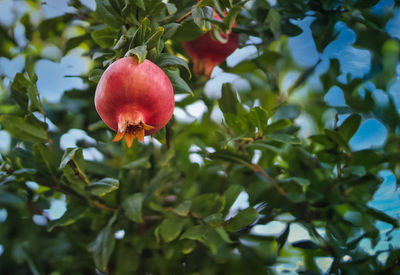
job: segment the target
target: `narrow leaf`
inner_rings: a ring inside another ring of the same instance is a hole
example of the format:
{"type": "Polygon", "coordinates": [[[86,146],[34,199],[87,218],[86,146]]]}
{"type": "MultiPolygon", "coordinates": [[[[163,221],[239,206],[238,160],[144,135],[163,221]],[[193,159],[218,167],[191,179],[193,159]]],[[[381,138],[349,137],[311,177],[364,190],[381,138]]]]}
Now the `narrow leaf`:
{"type": "Polygon", "coordinates": [[[98,181],[94,182],[88,185],[84,188],[94,195],[99,196],[103,196],[119,188],[119,182],[117,179],[109,178],[105,178],[98,181]]]}
{"type": "Polygon", "coordinates": [[[101,230],[97,236],[95,241],[89,244],[89,250],[92,254],[97,269],[102,272],[106,272],[108,263],[115,246],[115,242],[114,233],[112,229],[112,226],[116,219],[117,215],[115,213],[106,226],[101,230]]]}

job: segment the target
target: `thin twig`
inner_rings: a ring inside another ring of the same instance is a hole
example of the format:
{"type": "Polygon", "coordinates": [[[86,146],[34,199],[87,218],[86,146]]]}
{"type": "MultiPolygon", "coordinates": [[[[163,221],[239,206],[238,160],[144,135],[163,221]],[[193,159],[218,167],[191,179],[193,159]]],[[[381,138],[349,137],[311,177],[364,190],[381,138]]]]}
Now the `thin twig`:
{"type": "Polygon", "coordinates": [[[283,196],[286,196],[286,193],[283,188],[280,187],[278,182],[267,173],[265,171],[261,166],[257,164],[254,164],[252,165],[253,171],[258,172],[269,182],[273,185],[272,186],[283,196]]]}
{"type": "Polygon", "coordinates": [[[190,11],[183,15],[183,16],[176,20],[176,23],[180,23],[192,14],[192,10],[190,10],[190,11]]]}

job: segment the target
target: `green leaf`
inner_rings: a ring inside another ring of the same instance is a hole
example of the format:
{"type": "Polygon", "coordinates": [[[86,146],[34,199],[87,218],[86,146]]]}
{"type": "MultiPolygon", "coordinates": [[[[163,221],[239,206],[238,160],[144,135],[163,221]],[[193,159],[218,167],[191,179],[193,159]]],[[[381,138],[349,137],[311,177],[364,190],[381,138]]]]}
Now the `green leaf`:
{"type": "Polygon", "coordinates": [[[395,228],[397,228],[399,224],[397,220],[397,219],[394,218],[390,216],[382,211],[369,207],[362,207],[359,209],[363,210],[367,210],[366,211],[362,211],[372,216],[378,220],[391,224],[395,228]]]}
{"type": "Polygon", "coordinates": [[[175,4],[169,3],[164,3],[167,9],[169,15],[172,15],[176,13],[177,12],[177,8],[175,4]]]}
{"type": "Polygon", "coordinates": [[[111,178],[105,178],[95,182],[88,184],[85,189],[91,193],[91,194],[102,197],[103,196],[119,188],[119,180],[111,178]]]}
{"type": "Polygon", "coordinates": [[[125,199],[121,206],[124,210],[126,216],[131,220],[136,223],[143,223],[142,212],[143,197],[142,193],[136,193],[132,195],[131,195],[125,199]]]}
{"type": "Polygon", "coordinates": [[[301,144],[301,140],[297,137],[292,135],[280,133],[276,133],[272,134],[268,134],[265,138],[269,139],[283,143],[292,144],[301,144]]]}
{"type": "Polygon", "coordinates": [[[190,200],[186,200],[177,206],[173,211],[174,212],[179,215],[182,216],[187,216],[189,213],[191,205],[191,201],[190,200]]]}
{"type": "MultiPolygon", "coordinates": [[[[43,111],[42,106],[39,99],[39,94],[35,84],[30,80],[25,77],[23,73],[17,73],[14,78],[13,82],[11,86],[12,90],[12,96],[16,101],[23,109],[27,109],[28,105],[28,98],[29,100],[29,112],[39,111],[43,111]]],[[[34,73],[32,76],[33,79],[37,79],[37,77],[34,73]]]]}
{"type": "Polygon", "coordinates": [[[189,77],[191,77],[191,73],[188,65],[186,61],[176,56],[165,54],[161,54],[156,63],[159,67],[163,68],[177,65],[182,67],[185,68],[189,75],[189,77]]]}
{"type": "Polygon", "coordinates": [[[204,241],[204,237],[206,234],[209,227],[205,225],[196,225],[191,227],[190,227],[184,232],[180,238],[181,240],[184,239],[188,239],[202,242],[204,241]]]}
{"type": "Polygon", "coordinates": [[[16,195],[12,193],[1,190],[0,195],[0,205],[5,206],[11,206],[19,208],[19,207],[23,207],[25,204],[23,200],[16,195]]]}
{"type": "Polygon", "coordinates": [[[141,45],[145,43],[146,39],[146,38],[151,30],[150,25],[150,21],[146,16],[142,21],[134,36],[134,40],[137,45],[141,45]]]}
{"type": "Polygon", "coordinates": [[[164,69],[164,71],[169,78],[173,87],[175,93],[184,93],[191,94],[193,97],[194,95],[192,90],[189,86],[181,77],[178,69],[168,68],[169,69],[164,69]]]}
{"type": "Polygon", "coordinates": [[[89,80],[94,82],[97,83],[100,79],[104,72],[104,70],[100,69],[96,68],[98,69],[93,69],[89,74],[88,78],[89,80]]]}
{"type": "Polygon", "coordinates": [[[361,121],[361,116],[357,114],[352,114],[343,122],[337,130],[346,142],[349,142],[350,140],[357,131],[360,125],[361,121]]]}
{"type": "Polygon", "coordinates": [[[254,208],[250,207],[246,209],[242,211],[241,211],[234,217],[225,222],[224,229],[229,232],[233,232],[238,230],[251,224],[256,221],[259,217],[259,213],[254,208]]]}
{"type": "Polygon", "coordinates": [[[228,233],[222,228],[218,227],[219,228],[215,228],[215,230],[223,240],[227,243],[233,243],[233,242],[230,238],[228,233]]]}
{"type": "Polygon", "coordinates": [[[88,208],[87,205],[85,205],[79,202],[80,203],[74,203],[70,200],[67,205],[67,209],[63,216],[60,218],[49,222],[47,227],[47,231],[50,232],[56,227],[61,226],[59,227],[64,227],[72,224],[84,216],[88,208]]]}
{"type": "Polygon", "coordinates": [[[171,39],[177,31],[181,24],[177,23],[170,23],[163,26],[165,31],[164,34],[163,39],[166,40],[171,39]]]}
{"type": "Polygon", "coordinates": [[[242,186],[238,184],[232,184],[234,185],[230,185],[228,189],[225,191],[223,195],[225,199],[225,207],[223,212],[225,217],[228,214],[231,207],[234,203],[241,192],[244,190],[243,186],[242,186]]]}
{"type": "Polygon", "coordinates": [[[230,30],[235,22],[237,16],[238,16],[242,9],[243,8],[239,6],[235,6],[229,10],[228,14],[224,17],[223,22],[227,27],[229,31],[230,30]]]}
{"type": "Polygon", "coordinates": [[[138,159],[132,162],[126,164],[121,168],[131,170],[142,169],[146,169],[151,168],[151,164],[146,156],[142,158],[138,159]]]}
{"type": "Polygon", "coordinates": [[[218,102],[221,110],[224,114],[229,113],[234,114],[236,115],[238,111],[238,105],[239,103],[236,90],[231,83],[224,83],[222,86],[222,93],[221,97],[218,102]]]}
{"type": "Polygon", "coordinates": [[[82,190],[83,191],[90,182],[85,174],[83,170],[83,163],[84,165],[82,149],[80,148],[67,148],[61,161],[59,168],[62,171],[63,175],[68,182],[68,185],[76,191],[81,194],[83,194],[82,190]]]}
{"type": "Polygon", "coordinates": [[[112,229],[112,226],[116,220],[117,214],[114,214],[107,224],[99,233],[96,238],[96,240],[89,244],[89,250],[92,254],[95,264],[97,268],[101,272],[106,272],[109,260],[115,246],[115,242],[114,233],[112,229]]]}
{"type": "Polygon", "coordinates": [[[109,2],[100,0],[96,0],[96,11],[98,19],[104,22],[110,26],[114,28],[120,28],[120,27],[124,22],[123,18],[119,15],[117,11],[113,8],[109,2]]]}
{"type": "Polygon", "coordinates": [[[203,194],[196,197],[192,200],[191,210],[192,214],[192,215],[197,216],[201,218],[205,218],[210,215],[216,213],[221,212],[223,209],[225,205],[225,198],[220,196],[217,194],[209,193],[211,194],[203,194]]]}
{"type": "Polygon", "coordinates": [[[248,129],[249,131],[249,126],[248,121],[245,117],[238,115],[234,115],[230,113],[225,113],[224,116],[225,121],[228,126],[238,135],[243,135],[243,133],[247,133],[248,129]]]}
{"type": "Polygon", "coordinates": [[[281,250],[285,244],[289,235],[290,229],[290,224],[287,224],[285,229],[283,233],[278,237],[277,242],[278,240],[278,245],[279,245],[278,249],[281,250]]]}
{"type": "Polygon", "coordinates": [[[54,161],[53,153],[50,151],[49,147],[43,144],[35,144],[32,149],[33,156],[37,169],[45,174],[48,174],[52,176],[55,176],[57,169],[57,162],[54,161]]]}
{"type": "Polygon", "coordinates": [[[250,121],[254,126],[258,128],[258,133],[259,131],[260,135],[263,135],[263,133],[267,128],[269,116],[268,115],[268,111],[260,107],[254,107],[256,108],[251,108],[248,115],[250,121]]]}
{"type": "Polygon", "coordinates": [[[276,38],[277,37],[280,35],[281,31],[281,17],[280,13],[276,10],[274,9],[270,9],[268,14],[267,19],[271,30],[274,34],[276,38]]]}
{"type": "Polygon", "coordinates": [[[182,230],[185,221],[182,217],[175,215],[171,215],[163,220],[163,221],[159,227],[159,233],[162,238],[165,242],[170,242],[177,238],[180,234],[182,230]]]}
{"type": "Polygon", "coordinates": [[[290,21],[286,21],[281,25],[282,31],[282,33],[286,35],[291,37],[300,35],[303,31],[301,28],[296,25],[292,24],[290,21]]]}
{"type": "Polygon", "coordinates": [[[211,28],[211,23],[205,19],[209,18],[210,20],[213,16],[213,10],[207,7],[202,8],[198,8],[195,6],[193,6],[192,13],[193,19],[196,25],[204,32],[209,31],[211,28]]]}
{"type": "Polygon", "coordinates": [[[42,127],[38,127],[38,125],[33,125],[21,117],[9,115],[0,115],[0,123],[4,128],[7,131],[14,137],[20,140],[30,142],[46,142],[48,141],[46,133],[46,129],[42,127]]]}
{"type": "Polygon", "coordinates": [[[90,35],[89,33],[86,33],[81,35],[68,39],[64,46],[63,51],[64,55],[65,54],[70,50],[75,48],[79,46],[79,45],[87,40],[89,40],[91,36],[90,35]]]}
{"type": "Polygon", "coordinates": [[[151,36],[150,37],[146,42],[147,48],[150,49],[154,48],[158,48],[162,35],[163,37],[164,32],[164,28],[159,26],[155,33],[151,36]]]}
{"type": "Polygon", "coordinates": [[[141,45],[129,50],[125,55],[126,56],[135,56],[137,59],[139,64],[143,62],[146,58],[147,54],[147,46],[145,45],[141,45]]]}
{"type": "Polygon", "coordinates": [[[116,29],[104,26],[101,28],[93,31],[91,34],[92,39],[100,46],[103,48],[110,48],[114,43],[114,42],[117,38],[119,31],[116,29]]]}
{"type": "Polygon", "coordinates": [[[326,135],[327,136],[338,145],[342,147],[344,149],[349,152],[351,151],[348,144],[338,132],[332,130],[326,129],[324,131],[326,135]]]}
{"type": "MultiPolygon", "coordinates": [[[[133,1],[137,7],[138,6],[140,9],[144,10],[146,9],[144,0],[133,0],[133,1]]],[[[129,0],[124,0],[127,2],[129,2],[129,0]]]]}
{"type": "Polygon", "coordinates": [[[214,159],[221,159],[227,161],[238,163],[247,166],[252,169],[253,168],[251,163],[249,159],[245,156],[241,154],[236,153],[226,150],[222,150],[207,155],[209,158],[214,159]]]}
{"type": "Polygon", "coordinates": [[[270,124],[265,128],[264,133],[265,134],[267,134],[275,132],[280,130],[284,128],[286,128],[292,125],[292,121],[291,121],[287,119],[281,119],[279,120],[274,122],[270,124]]]}

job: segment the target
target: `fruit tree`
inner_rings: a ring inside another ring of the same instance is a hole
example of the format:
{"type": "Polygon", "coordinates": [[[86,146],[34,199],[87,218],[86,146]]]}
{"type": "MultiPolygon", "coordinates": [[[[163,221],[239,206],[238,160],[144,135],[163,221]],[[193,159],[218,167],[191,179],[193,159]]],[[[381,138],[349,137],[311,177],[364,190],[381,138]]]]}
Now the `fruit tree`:
{"type": "Polygon", "coordinates": [[[400,2],[395,0],[48,0],[1,0],[0,8],[0,274],[282,274],[394,274],[400,272],[399,195],[396,186],[400,173],[400,65],[400,2]]]}

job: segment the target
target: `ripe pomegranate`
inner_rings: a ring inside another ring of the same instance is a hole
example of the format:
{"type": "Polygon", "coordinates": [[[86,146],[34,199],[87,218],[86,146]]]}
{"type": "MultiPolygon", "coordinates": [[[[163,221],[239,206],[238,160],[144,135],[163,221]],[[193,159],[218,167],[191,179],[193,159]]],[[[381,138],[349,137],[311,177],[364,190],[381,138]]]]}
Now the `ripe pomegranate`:
{"type": "Polygon", "coordinates": [[[166,125],[172,116],[174,107],[174,96],[172,84],[166,74],[156,65],[150,61],[146,60],[139,64],[136,58],[130,57],[124,57],[111,64],[104,72],[97,86],[95,94],[95,106],[98,113],[104,122],[117,133],[113,141],[120,141],[124,136],[128,146],[130,148],[135,137],[143,143],[145,135],[149,135],[156,132],[166,125]]]}
{"type": "MultiPolygon", "coordinates": [[[[206,33],[192,41],[183,42],[182,45],[191,58],[193,62],[193,68],[194,72],[197,76],[202,75],[206,76],[209,79],[214,68],[216,66],[220,64],[231,54],[238,48],[240,39],[239,34],[234,33],[230,31],[224,34],[220,33],[223,38],[227,39],[227,43],[222,43],[212,38],[210,31],[206,33]]],[[[221,18],[214,11],[214,19],[221,20],[221,18]]]]}

